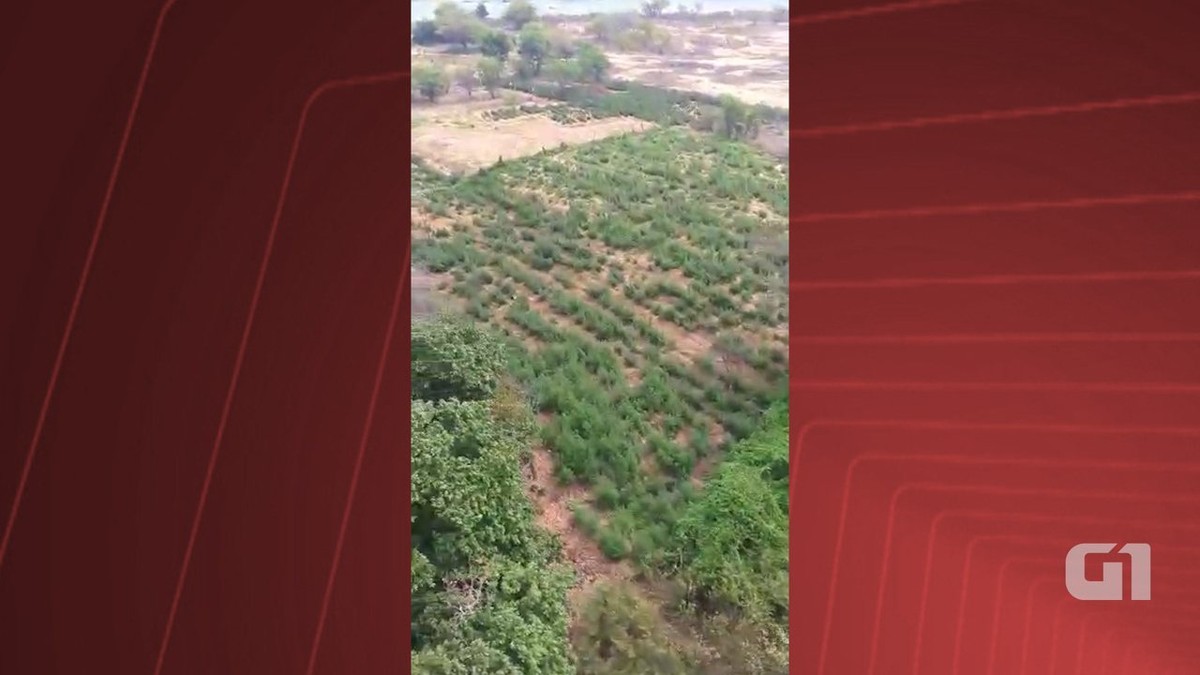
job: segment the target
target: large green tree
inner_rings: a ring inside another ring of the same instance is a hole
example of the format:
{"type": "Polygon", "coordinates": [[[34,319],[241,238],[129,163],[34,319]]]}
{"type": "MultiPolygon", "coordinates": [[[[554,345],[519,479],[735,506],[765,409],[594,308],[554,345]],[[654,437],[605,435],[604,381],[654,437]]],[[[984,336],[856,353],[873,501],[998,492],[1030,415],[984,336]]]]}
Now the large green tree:
{"type": "Polygon", "coordinates": [[[450,316],[442,316],[413,326],[411,354],[413,372],[412,385],[414,398],[429,400],[441,400],[453,398],[463,401],[488,399],[495,389],[506,360],[504,348],[486,329],[477,324],[450,316]]]}
{"type": "Polygon", "coordinates": [[[492,334],[469,323],[444,317],[418,324],[413,329],[411,469],[412,537],[412,634],[413,672],[428,675],[473,675],[477,673],[564,675],[574,672],[567,640],[566,592],[574,575],[562,562],[558,541],[536,525],[520,469],[536,428],[531,410],[510,387],[500,386],[504,347],[492,334]]]}
{"type": "Polygon", "coordinates": [[[512,0],[508,5],[503,15],[503,20],[516,29],[520,29],[537,19],[536,11],[529,0],[512,0]]]}
{"type": "Polygon", "coordinates": [[[757,109],[728,94],[724,94],[719,97],[719,102],[722,114],[722,128],[724,135],[732,139],[754,138],[758,133],[760,125],[760,117],[757,109]]]}
{"type": "Polygon", "coordinates": [[[696,599],[704,606],[715,611],[730,611],[757,620],[773,620],[787,615],[788,523],[787,490],[787,407],[784,403],[773,408],[766,417],[764,426],[734,447],[706,484],[700,497],[688,507],[676,526],[679,548],[676,553],[681,572],[695,590],[696,599]]]}
{"type": "Polygon", "coordinates": [[[582,72],[586,77],[594,82],[602,82],[611,65],[606,55],[597,47],[590,43],[583,43],[576,52],[576,59],[582,72]]]}
{"type": "Polygon", "coordinates": [[[530,64],[534,75],[540,74],[542,66],[548,54],[550,46],[548,33],[544,25],[537,23],[528,23],[521,29],[518,40],[518,52],[525,61],[530,64]]]}
{"type": "Polygon", "coordinates": [[[447,1],[440,4],[435,8],[435,20],[439,34],[444,41],[460,45],[464,48],[477,41],[486,33],[486,27],[478,17],[452,2],[447,1]]]}
{"type": "Polygon", "coordinates": [[[512,49],[512,42],[508,34],[501,30],[491,30],[484,33],[480,40],[480,52],[486,56],[494,57],[502,62],[506,61],[512,49]]]}
{"type": "Polygon", "coordinates": [[[570,84],[579,81],[582,77],[582,70],[578,62],[568,59],[556,59],[547,63],[544,71],[549,78],[558,85],[560,92],[565,90],[570,84]]]}
{"type": "Polygon", "coordinates": [[[676,546],[671,552],[678,578],[689,590],[704,641],[712,647],[703,660],[702,671],[754,675],[781,675],[788,672],[788,411],[786,399],[769,409],[757,431],[735,445],[705,485],[700,495],[688,505],[675,527],[676,546]]]}
{"type": "Polygon", "coordinates": [[[505,72],[503,62],[497,58],[491,57],[484,57],[479,60],[476,69],[481,86],[486,90],[491,98],[495,98],[497,89],[503,84],[505,72]]]}
{"type": "Polygon", "coordinates": [[[437,22],[427,19],[417,21],[413,24],[412,33],[412,40],[414,44],[421,45],[430,45],[438,42],[440,39],[437,22]]]}
{"type": "Polygon", "coordinates": [[[414,66],[412,73],[412,79],[413,85],[420,94],[431,102],[435,101],[449,90],[450,79],[444,68],[434,63],[425,63],[414,66]]]}

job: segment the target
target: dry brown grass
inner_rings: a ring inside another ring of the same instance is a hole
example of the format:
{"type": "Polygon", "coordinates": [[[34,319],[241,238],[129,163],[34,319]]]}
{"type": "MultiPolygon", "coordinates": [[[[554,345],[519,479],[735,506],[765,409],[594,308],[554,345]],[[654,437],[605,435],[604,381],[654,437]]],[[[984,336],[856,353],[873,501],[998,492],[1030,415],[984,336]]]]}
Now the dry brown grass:
{"type": "Polygon", "coordinates": [[[670,22],[664,25],[672,34],[674,45],[668,53],[609,51],[614,76],[648,84],[716,95],[727,93],[750,103],[759,103],[786,109],[789,105],[788,65],[789,61],[789,37],[787,24],[762,23],[755,25],[742,21],[729,21],[710,26],[702,23],[670,22]]]}

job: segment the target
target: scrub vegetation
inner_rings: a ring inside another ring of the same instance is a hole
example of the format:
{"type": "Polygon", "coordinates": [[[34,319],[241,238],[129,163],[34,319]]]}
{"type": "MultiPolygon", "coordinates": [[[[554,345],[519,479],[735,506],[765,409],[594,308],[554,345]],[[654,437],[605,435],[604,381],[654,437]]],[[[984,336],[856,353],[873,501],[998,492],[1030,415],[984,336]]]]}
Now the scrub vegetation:
{"type": "MultiPolygon", "coordinates": [[[[610,80],[599,47],[578,45],[565,58],[548,32],[545,53],[521,47],[530,32],[546,29],[515,0],[501,19],[471,14],[462,21],[488,30],[456,46],[505,63],[505,84],[483,104],[467,103],[449,119],[414,115],[413,264],[440,310],[413,321],[413,639],[414,673],[711,673],[787,673],[787,210],[788,165],[753,142],[763,128],[786,122],[786,111],[715,96],[610,80]],[[445,142],[450,129],[486,134],[531,121],[576,129],[608,120],[637,120],[639,125],[583,141],[550,143],[451,172],[436,155],[416,152],[418,131],[445,142]]],[[[449,39],[440,27],[425,25],[426,45],[449,39]]]]}

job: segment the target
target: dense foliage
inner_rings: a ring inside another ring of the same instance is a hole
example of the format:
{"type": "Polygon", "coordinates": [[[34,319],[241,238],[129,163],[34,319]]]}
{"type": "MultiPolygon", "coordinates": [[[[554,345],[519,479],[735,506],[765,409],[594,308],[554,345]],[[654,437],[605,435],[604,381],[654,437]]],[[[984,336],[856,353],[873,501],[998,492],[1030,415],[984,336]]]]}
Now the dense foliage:
{"type": "Polygon", "coordinates": [[[756,620],[787,621],[788,517],[787,492],[788,460],[788,426],[786,403],[772,408],[760,430],[733,447],[725,460],[707,482],[701,496],[690,505],[677,524],[677,562],[683,575],[693,589],[695,599],[704,607],[756,620]]]}
{"type": "Polygon", "coordinates": [[[550,82],[530,81],[517,81],[510,83],[510,87],[546,98],[557,99],[588,111],[595,117],[630,116],[665,125],[687,125],[698,130],[715,132],[733,139],[753,138],[761,126],[770,125],[787,128],[788,111],[764,105],[749,105],[729,96],[714,96],[619,80],[609,80],[604,87],[565,82],[561,78],[550,82]]]}
{"type": "Polygon", "coordinates": [[[440,320],[419,324],[413,328],[411,351],[413,376],[412,389],[414,398],[429,401],[439,401],[452,398],[461,401],[484,400],[494,393],[505,365],[505,355],[502,345],[490,337],[486,330],[474,323],[440,320]]]}
{"type": "Polygon", "coordinates": [[[500,386],[499,342],[480,328],[445,317],[414,327],[412,427],[412,632],[413,672],[446,675],[497,673],[557,675],[574,672],[567,644],[566,590],[572,582],[572,573],[560,563],[558,543],[535,525],[519,467],[536,428],[527,408],[500,386]]]}

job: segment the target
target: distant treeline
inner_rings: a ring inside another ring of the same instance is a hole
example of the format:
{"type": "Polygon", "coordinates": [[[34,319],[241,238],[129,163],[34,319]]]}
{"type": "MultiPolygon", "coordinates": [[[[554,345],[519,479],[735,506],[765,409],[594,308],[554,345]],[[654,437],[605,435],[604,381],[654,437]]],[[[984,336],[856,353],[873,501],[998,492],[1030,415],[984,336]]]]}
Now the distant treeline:
{"type": "MultiPolygon", "coordinates": [[[[706,112],[718,110],[724,105],[721,97],[698,92],[678,90],[618,79],[610,79],[605,86],[585,85],[570,85],[565,87],[545,82],[510,82],[510,88],[546,98],[564,101],[590,111],[598,117],[626,115],[662,124],[692,124],[706,112]]],[[[761,122],[787,127],[789,110],[765,105],[750,106],[761,122]]]]}

